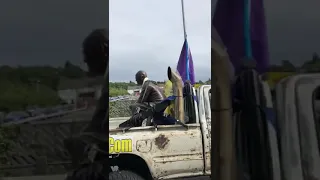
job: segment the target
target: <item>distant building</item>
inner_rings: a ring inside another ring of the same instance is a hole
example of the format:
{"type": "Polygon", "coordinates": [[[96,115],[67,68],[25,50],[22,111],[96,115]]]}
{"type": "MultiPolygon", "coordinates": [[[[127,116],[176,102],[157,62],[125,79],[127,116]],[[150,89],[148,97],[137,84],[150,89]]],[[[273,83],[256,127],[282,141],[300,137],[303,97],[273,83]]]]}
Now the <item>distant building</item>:
{"type": "Polygon", "coordinates": [[[135,96],[139,96],[140,94],[140,92],[141,86],[129,86],[127,90],[130,95],[135,96]]]}
{"type": "Polygon", "coordinates": [[[103,77],[98,77],[94,78],[85,78],[77,79],[61,78],[59,83],[58,90],[59,97],[67,103],[70,104],[76,104],[79,106],[87,105],[90,106],[95,106],[95,103],[97,99],[101,96],[101,92],[103,80],[103,77]]]}
{"type": "MultiPolygon", "coordinates": [[[[135,96],[139,96],[140,94],[141,86],[129,86],[127,90],[130,95],[135,96]]],[[[157,85],[160,89],[164,89],[164,86],[166,85],[162,84],[157,84],[157,85]]]]}

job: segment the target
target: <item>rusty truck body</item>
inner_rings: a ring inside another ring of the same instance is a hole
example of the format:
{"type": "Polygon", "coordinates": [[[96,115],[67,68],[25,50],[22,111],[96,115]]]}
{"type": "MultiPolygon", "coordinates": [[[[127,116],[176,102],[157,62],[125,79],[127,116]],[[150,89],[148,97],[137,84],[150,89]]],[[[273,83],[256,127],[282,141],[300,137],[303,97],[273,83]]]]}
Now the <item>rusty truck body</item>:
{"type": "MultiPolygon", "coordinates": [[[[130,128],[130,130],[126,131],[119,129],[113,129],[118,125],[113,123],[109,132],[109,151],[112,161],[111,166],[118,166],[119,170],[129,170],[134,172],[145,178],[162,179],[180,178],[198,176],[209,176],[211,172],[210,152],[211,148],[211,121],[210,98],[210,93],[211,85],[203,85],[196,90],[194,89],[197,98],[196,105],[194,110],[196,114],[196,122],[192,123],[186,123],[186,127],[179,125],[160,125],[156,127],[152,126],[130,128]]],[[[125,118],[116,120],[120,123],[125,120],[125,118]]]]}
{"type": "MultiPolygon", "coordinates": [[[[109,134],[109,152],[113,160],[111,165],[118,166],[120,171],[121,169],[130,170],[144,177],[151,177],[154,179],[163,179],[178,178],[196,176],[209,176],[211,172],[210,161],[211,137],[211,121],[210,100],[209,95],[211,87],[210,85],[203,85],[196,90],[197,100],[195,111],[197,115],[196,122],[191,124],[186,123],[186,127],[179,125],[160,125],[156,127],[151,126],[143,127],[134,127],[127,131],[124,131],[120,129],[113,129],[117,124],[112,125],[109,134]]],[[[118,118],[119,123],[123,122],[118,118]]]]}

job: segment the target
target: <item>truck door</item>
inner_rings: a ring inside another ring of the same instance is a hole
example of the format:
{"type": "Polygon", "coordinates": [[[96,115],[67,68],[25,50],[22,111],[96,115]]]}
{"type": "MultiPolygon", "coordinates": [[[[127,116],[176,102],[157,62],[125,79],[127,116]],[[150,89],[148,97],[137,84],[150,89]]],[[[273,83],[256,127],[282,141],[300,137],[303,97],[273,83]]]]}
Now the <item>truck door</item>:
{"type": "Polygon", "coordinates": [[[318,127],[319,121],[317,113],[319,111],[316,106],[320,98],[320,74],[306,74],[304,75],[300,75],[289,77],[287,79],[277,86],[276,90],[278,115],[277,119],[279,130],[280,155],[281,167],[284,180],[285,179],[295,180],[320,179],[320,173],[319,169],[320,165],[319,142],[319,132],[318,127]]]}

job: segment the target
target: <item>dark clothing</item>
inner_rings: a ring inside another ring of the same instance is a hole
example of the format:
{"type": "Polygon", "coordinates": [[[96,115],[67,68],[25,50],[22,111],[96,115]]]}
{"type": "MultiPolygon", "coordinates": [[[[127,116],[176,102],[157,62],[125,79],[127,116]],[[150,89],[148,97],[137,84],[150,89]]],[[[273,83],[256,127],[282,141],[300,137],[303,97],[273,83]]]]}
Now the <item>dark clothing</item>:
{"type": "Polygon", "coordinates": [[[141,126],[143,121],[146,117],[144,117],[142,113],[138,113],[134,114],[131,118],[124,122],[119,125],[119,127],[137,127],[141,126]]]}
{"type": "MultiPolygon", "coordinates": [[[[151,105],[151,104],[158,103],[164,100],[166,98],[165,97],[161,89],[156,85],[150,81],[146,81],[143,85],[142,88],[139,99],[138,99],[137,103],[147,103],[151,105]]],[[[148,117],[144,117],[142,113],[140,113],[144,111],[142,110],[139,112],[138,112],[131,117],[130,119],[119,125],[119,127],[138,127],[142,125],[143,120],[147,118],[148,117]]]]}
{"type": "Polygon", "coordinates": [[[108,69],[106,69],[106,73],[105,78],[103,83],[103,87],[101,93],[101,95],[98,102],[92,119],[89,125],[85,130],[85,132],[94,132],[99,133],[108,132],[109,114],[109,95],[108,78],[109,80],[108,73],[108,69]]]}
{"type": "Polygon", "coordinates": [[[147,80],[143,85],[142,88],[139,99],[138,99],[137,103],[151,102],[156,103],[156,102],[160,102],[165,99],[165,96],[163,92],[158,86],[151,82],[152,81],[147,80]]]}
{"type": "MultiPolygon", "coordinates": [[[[101,97],[100,97],[98,102],[93,116],[91,121],[88,125],[83,131],[84,133],[88,133],[106,135],[106,132],[108,132],[109,121],[109,104],[108,99],[109,101],[108,74],[108,68],[106,71],[106,75],[103,83],[103,87],[101,93],[101,97]]],[[[64,141],[64,145],[68,151],[71,155],[72,162],[74,167],[77,167],[81,160],[83,160],[84,156],[84,150],[87,144],[85,143],[84,143],[83,139],[80,133],[80,136],[73,137],[65,139],[64,141]]]]}

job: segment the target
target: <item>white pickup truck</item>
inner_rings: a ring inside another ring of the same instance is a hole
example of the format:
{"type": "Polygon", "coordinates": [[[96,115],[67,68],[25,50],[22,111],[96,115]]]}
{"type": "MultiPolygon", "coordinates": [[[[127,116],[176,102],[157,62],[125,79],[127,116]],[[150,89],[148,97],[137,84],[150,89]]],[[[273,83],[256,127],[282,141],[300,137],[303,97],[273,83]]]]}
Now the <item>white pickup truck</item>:
{"type": "Polygon", "coordinates": [[[109,152],[111,156],[111,166],[117,166],[118,171],[112,172],[118,179],[130,178],[141,179],[160,179],[183,178],[201,176],[210,176],[211,170],[210,162],[211,136],[211,122],[210,99],[210,93],[211,85],[203,85],[193,92],[196,94],[195,112],[196,116],[195,122],[186,122],[186,127],[179,125],[160,125],[156,127],[152,126],[131,128],[130,130],[124,131],[120,129],[115,129],[118,125],[126,119],[118,119],[110,120],[109,143],[109,152]]]}

